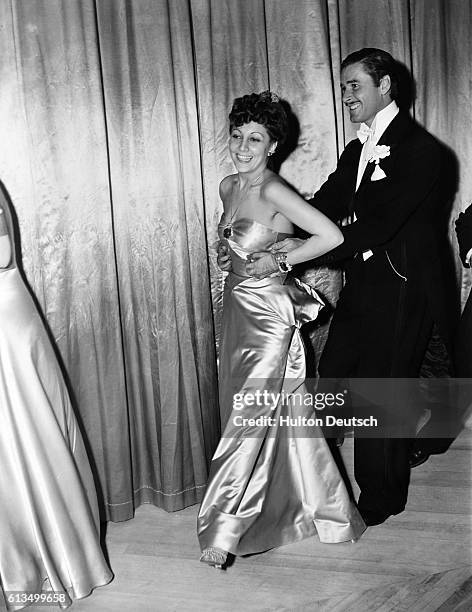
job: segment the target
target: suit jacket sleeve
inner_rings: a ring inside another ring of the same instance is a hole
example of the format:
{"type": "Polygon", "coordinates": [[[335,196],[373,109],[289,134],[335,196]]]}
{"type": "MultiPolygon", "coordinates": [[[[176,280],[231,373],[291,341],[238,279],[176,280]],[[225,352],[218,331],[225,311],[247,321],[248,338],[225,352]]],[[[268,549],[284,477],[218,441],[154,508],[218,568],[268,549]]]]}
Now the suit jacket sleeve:
{"type": "Polygon", "coordinates": [[[461,260],[464,266],[468,266],[467,260],[467,256],[472,248],[472,204],[465,211],[461,213],[455,223],[456,233],[459,246],[459,252],[461,260]]]}
{"type": "Polygon", "coordinates": [[[418,207],[425,203],[436,188],[440,170],[440,153],[438,145],[431,138],[425,138],[418,142],[410,142],[396,153],[398,158],[385,179],[361,185],[360,189],[368,190],[369,210],[365,217],[359,211],[358,220],[348,226],[341,228],[345,242],[328,253],[314,260],[315,265],[324,265],[350,257],[357,253],[378,247],[390,241],[401,229],[418,207]]]}

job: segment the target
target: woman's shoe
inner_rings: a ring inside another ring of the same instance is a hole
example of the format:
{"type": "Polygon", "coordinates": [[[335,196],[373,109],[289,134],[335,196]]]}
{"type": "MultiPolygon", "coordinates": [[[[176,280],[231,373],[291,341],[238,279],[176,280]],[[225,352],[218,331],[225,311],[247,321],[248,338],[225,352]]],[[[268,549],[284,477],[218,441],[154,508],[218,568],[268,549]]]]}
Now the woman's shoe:
{"type": "Polygon", "coordinates": [[[209,547],[204,549],[200,558],[200,561],[209,565],[213,566],[218,569],[222,569],[227,560],[228,553],[218,548],[213,547],[209,547]]]}

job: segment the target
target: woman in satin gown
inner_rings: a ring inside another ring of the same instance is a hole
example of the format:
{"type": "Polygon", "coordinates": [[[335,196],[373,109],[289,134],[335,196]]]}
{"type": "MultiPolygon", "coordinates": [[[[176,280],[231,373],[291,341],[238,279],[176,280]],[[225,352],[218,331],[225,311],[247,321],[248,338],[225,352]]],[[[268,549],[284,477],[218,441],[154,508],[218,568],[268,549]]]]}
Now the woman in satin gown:
{"type": "Polygon", "coordinates": [[[299,399],[306,397],[304,348],[299,328],[305,323],[314,320],[323,304],[317,293],[287,273],[292,266],[327,252],[342,242],[342,234],[335,225],[286,186],[282,179],[267,167],[268,160],[287,133],[287,119],[283,107],[275,94],[265,92],[236,98],[229,116],[230,127],[229,150],[237,173],[226,177],[219,186],[224,212],[219,226],[220,246],[219,267],[229,272],[225,285],[219,369],[219,396],[224,432],[213,458],[207,488],[198,514],[198,535],[202,552],[201,561],[219,568],[224,568],[228,554],[241,555],[260,552],[317,534],[322,543],[356,540],[366,528],[351,499],[319,426],[310,423],[303,427],[303,419],[312,416],[313,407],[299,399]],[[293,234],[295,224],[312,236],[289,253],[280,252],[276,244],[293,234]]]}
{"type": "Polygon", "coordinates": [[[8,610],[18,610],[30,604],[24,592],[32,593],[36,597],[54,592],[51,605],[69,606],[73,599],[85,597],[96,587],[107,584],[113,577],[100,548],[98,507],[94,484],[84,445],[57,360],[43,324],[16,266],[11,216],[6,198],[0,185],[0,579],[8,610]]]}

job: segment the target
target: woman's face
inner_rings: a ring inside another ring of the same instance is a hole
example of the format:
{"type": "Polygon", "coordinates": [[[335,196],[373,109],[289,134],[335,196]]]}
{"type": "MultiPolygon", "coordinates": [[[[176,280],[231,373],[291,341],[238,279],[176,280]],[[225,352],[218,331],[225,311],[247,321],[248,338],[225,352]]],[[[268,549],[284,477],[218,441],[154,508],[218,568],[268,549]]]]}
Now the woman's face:
{"type": "Polygon", "coordinates": [[[229,143],[230,154],[233,162],[238,172],[243,173],[257,173],[263,171],[266,166],[269,153],[275,150],[276,143],[272,142],[266,129],[263,125],[255,122],[251,122],[241,126],[233,128],[230,134],[229,143]]]}

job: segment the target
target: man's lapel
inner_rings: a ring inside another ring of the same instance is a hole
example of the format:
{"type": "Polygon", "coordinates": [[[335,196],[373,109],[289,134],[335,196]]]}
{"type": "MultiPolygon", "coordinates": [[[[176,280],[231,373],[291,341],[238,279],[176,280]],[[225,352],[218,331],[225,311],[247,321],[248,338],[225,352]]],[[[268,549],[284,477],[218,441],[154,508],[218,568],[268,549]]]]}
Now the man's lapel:
{"type": "Polygon", "coordinates": [[[349,215],[352,215],[354,208],[354,202],[356,194],[357,171],[358,171],[359,162],[362,151],[362,145],[356,137],[355,141],[351,141],[350,146],[352,147],[350,160],[349,167],[349,181],[352,185],[352,195],[350,200],[348,204],[348,211],[349,215]]]}
{"type": "MultiPolygon", "coordinates": [[[[397,146],[404,138],[410,130],[412,125],[412,121],[409,115],[400,111],[387,127],[379,140],[378,145],[386,145],[390,147],[390,156],[380,160],[380,166],[388,177],[388,171],[393,162],[397,146]]],[[[372,175],[375,169],[375,162],[369,162],[364,172],[358,189],[356,195],[359,195],[363,188],[370,184],[372,175]]]]}

